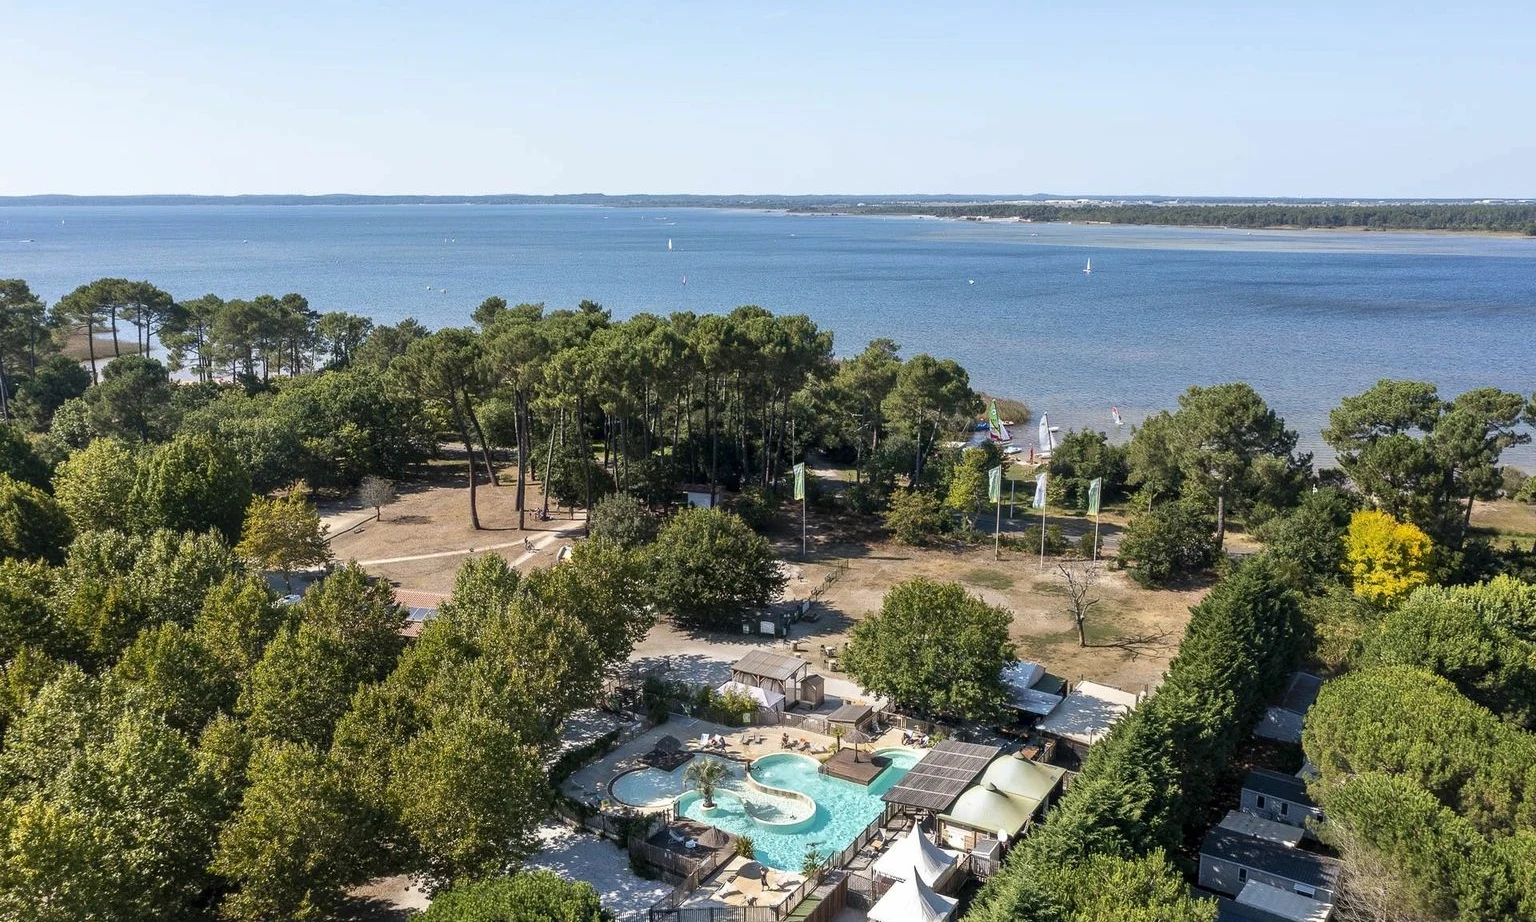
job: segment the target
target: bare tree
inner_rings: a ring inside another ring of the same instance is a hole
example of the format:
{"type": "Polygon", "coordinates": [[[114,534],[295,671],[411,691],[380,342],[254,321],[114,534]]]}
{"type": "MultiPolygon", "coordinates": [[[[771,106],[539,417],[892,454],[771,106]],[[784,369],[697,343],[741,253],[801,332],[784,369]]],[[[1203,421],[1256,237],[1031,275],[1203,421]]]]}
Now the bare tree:
{"type": "Polygon", "coordinates": [[[1439,916],[1430,909],[1421,905],[1422,899],[1416,896],[1401,872],[1353,831],[1337,823],[1330,822],[1325,826],[1327,842],[1339,850],[1341,863],[1334,917],[1339,922],[1431,922],[1439,916]]]}
{"type": "Polygon", "coordinates": [[[1087,647],[1085,623],[1091,610],[1100,603],[1100,599],[1091,594],[1098,581],[1099,569],[1096,563],[1090,563],[1087,567],[1080,571],[1068,563],[1059,563],[1057,569],[1065,580],[1068,596],[1068,612],[1073,619],[1077,629],[1080,647],[1087,647]]]}
{"type": "MultiPolygon", "coordinates": [[[[1066,585],[1068,600],[1067,612],[1073,619],[1077,629],[1080,647],[1088,647],[1086,636],[1086,622],[1090,613],[1102,601],[1094,594],[1101,572],[1098,563],[1083,561],[1067,561],[1056,566],[1066,585]]],[[[1160,650],[1168,645],[1170,631],[1163,631],[1125,636],[1116,640],[1092,645],[1096,647],[1122,649],[1134,659],[1144,652],[1160,650]]]]}
{"type": "Polygon", "coordinates": [[[358,499],[361,505],[374,508],[376,513],[376,521],[380,519],[382,506],[396,502],[397,498],[393,481],[383,478],[370,475],[363,478],[358,488],[358,499]]]}

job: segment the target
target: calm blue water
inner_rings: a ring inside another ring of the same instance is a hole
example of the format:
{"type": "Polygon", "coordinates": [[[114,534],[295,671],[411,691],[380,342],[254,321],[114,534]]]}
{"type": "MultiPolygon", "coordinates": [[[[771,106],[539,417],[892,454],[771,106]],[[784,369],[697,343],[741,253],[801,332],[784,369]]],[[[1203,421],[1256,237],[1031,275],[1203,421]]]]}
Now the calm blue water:
{"type": "MultiPolygon", "coordinates": [[[[752,776],[761,783],[806,794],[817,803],[814,819],[807,825],[797,824],[789,834],[758,823],[743,809],[742,799],[728,788],[716,794],[716,809],[704,811],[701,798],[695,793],[685,794],[678,802],[682,815],[752,839],[756,858],[775,868],[798,871],[809,847],[815,847],[825,858],[843,849],[885,809],[881,796],[899,781],[922,756],[913,750],[879,750],[893,762],[867,787],[820,774],[817,760],[788,753],[764,756],[752,765],[752,776]]],[[[760,803],[762,798],[754,792],[743,792],[760,803]]]]}
{"type": "Polygon", "coordinates": [[[890,336],[909,354],[924,351],[960,360],[978,388],[1024,400],[1062,426],[1111,427],[1107,408],[1118,404],[1129,424],[1173,402],[1186,385],[1250,381],[1314,449],[1331,406],[1385,376],[1435,380],[1446,395],[1487,384],[1529,393],[1536,387],[1528,356],[1536,335],[1536,240],[1435,235],[1283,232],[953,222],[906,218],[815,217],[704,209],[621,209],[577,206],[431,206],[0,207],[0,277],[23,277],[49,301],[100,275],[148,278],[180,297],[301,292],[318,311],[349,310],[387,323],[412,315],[431,326],[466,324],[472,307],[489,294],[561,307],[598,299],[620,318],[642,311],[722,311],[751,302],[778,312],[804,312],[835,332],[839,354],[857,352],[871,337],[890,336]]]}

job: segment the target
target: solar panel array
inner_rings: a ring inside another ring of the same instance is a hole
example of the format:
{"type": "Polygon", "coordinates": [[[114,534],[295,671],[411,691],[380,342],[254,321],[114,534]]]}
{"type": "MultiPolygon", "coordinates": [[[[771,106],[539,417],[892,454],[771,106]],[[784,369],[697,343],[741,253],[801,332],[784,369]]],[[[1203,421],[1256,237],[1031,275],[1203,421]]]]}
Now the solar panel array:
{"type": "Polygon", "coordinates": [[[975,782],[988,765],[1002,750],[998,747],[945,740],[934,747],[894,786],[883,795],[884,802],[938,812],[946,811],[962,793],[975,782]]]}

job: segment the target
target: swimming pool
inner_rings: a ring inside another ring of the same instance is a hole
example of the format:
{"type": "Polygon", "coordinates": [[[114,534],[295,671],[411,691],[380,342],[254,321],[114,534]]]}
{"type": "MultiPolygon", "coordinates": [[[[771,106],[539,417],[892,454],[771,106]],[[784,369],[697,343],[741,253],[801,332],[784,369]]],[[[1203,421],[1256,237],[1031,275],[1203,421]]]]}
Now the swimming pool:
{"type": "Polygon", "coordinates": [[[700,759],[719,761],[727,767],[727,777],[717,786],[714,796],[716,806],[710,815],[724,811],[743,814],[762,827],[783,832],[808,822],[815,812],[815,805],[804,795],[792,790],[779,791],[749,782],[744,768],[740,763],[707,755],[700,755],[671,771],[649,768],[630,771],[614,779],[609,787],[611,795],[623,804],[645,810],[663,809],[680,795],[692,792],[692,797],[699,797],[685,777],[688,765],[700,759]]]}
{"type": "Polygon", "coordinates": [[[819,773],[820,762],[808,756],[790,753],[775,753],[760,758],[751,765],[751,777],[760,784],[803,794],[815,804],[814,814],[802,821],[779,824],[760,823],[752,814],[753,804],[729,793],[716,795],[716,808],[706,811],[697,792],[688,792],[678,798],[679,814],[753,840],[756,859],[778,869],[799,871],[808,848],[815,847],[825,858],[844,848],[885,809],[880,796],[897,782],[921,757],[920,752],[904,749],[886,749],[874,754],[889,758],[892,762],[868,787],[823,775],[819,773]]]}

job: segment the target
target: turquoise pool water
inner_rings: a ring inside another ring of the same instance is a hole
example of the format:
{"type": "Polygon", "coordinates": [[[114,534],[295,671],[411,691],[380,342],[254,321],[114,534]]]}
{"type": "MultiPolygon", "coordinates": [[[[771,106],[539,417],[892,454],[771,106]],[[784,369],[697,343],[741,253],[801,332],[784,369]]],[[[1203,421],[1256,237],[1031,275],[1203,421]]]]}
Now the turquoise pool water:
{"type": "Polygon", "coordinates": [[[803,755],[780,753],[761,757],[751,767],[752,778],[759,783],[804,794],[816,803],[814,816],[806,821],[784,825],[759,822],[753,817],[760,792],[748,791],[745,803],[733,787],[716,794],[716,809],[706,812],[697,793],[684,793],[678,800],[679,812],[688,818],[707,823],[734,834],[751,836],[757,859],[777,869],[799,871],[808,847],[814,847],[825,857],[843,849],[884,810],[881,795],[895,784],[922,756],[913,750],[891,749],[877,752],[892,762],[868,787],[821,775],[818,761],[803,755]]]}
{"type": "Polygon", "coordinates": [[[716,789],[715,798],[717,804],[729,803],[734,810],[746,814],[761,825],[782,830],[791,825],[800,826],[810,819],[815,806],[797,798],[781,796],[752,787],[745,781],[745,769],[740,763],[707,755],[701,755],[670,772],[655,768],[640,769],[626,773],[614,779],[610,786],[610,792],[616,800],[633,807],[649,810],[663,809],[680,795],[692,791],[693,787],[684,777],[688,766],[699,760],[719,761],[726,765],[728,774],[716,789]]]}

